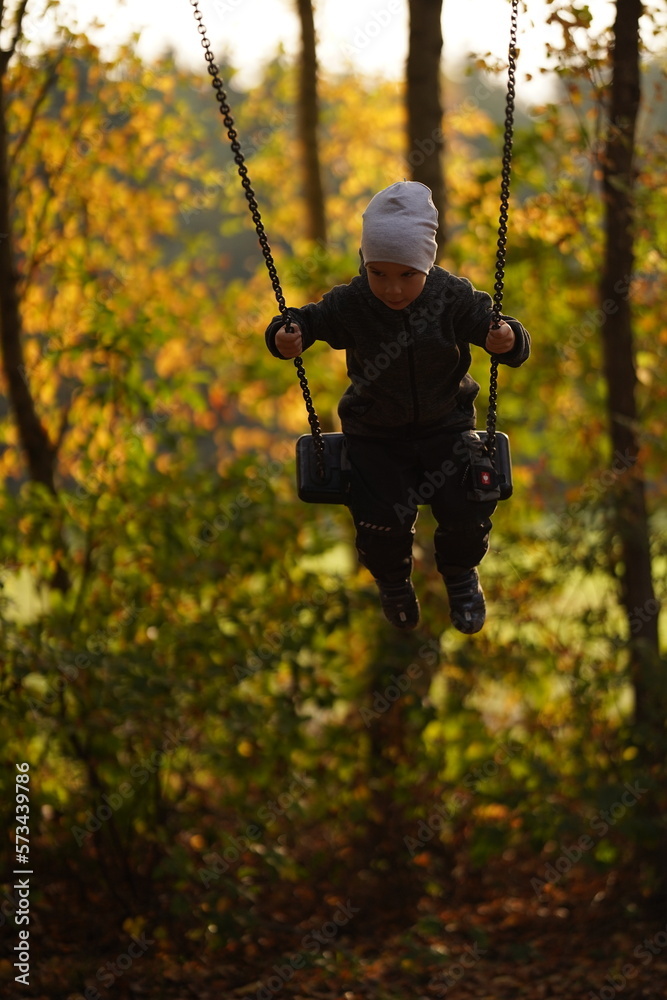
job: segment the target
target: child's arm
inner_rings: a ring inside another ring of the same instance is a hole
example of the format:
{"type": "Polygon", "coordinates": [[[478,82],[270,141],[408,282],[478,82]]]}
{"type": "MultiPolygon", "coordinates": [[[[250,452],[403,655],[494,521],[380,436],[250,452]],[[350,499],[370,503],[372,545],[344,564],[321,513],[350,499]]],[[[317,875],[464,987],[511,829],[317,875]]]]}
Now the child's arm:
{"type": "Polygon", "coordinates": [[[298,309],[290,308],[292,333],[287,334],[282,316],[275,316],[266,331],[265,338],[268,349],[276,358],[289,359],[299,356],[317,340],[322,340],[335,349],[343,349],[349,346],[350,338],[346,331],[345,324],[341,321],[337,303],[346,291],[346,286],[339,286],[325,294],[320,302],[309,304],[298,309]]]}
{"type": "Polygon", "coordinates": [[[493,330],[492,308],[493,302],[489,293],[476,290],[468,279],[450,275],[445,292],[445,300],[450,307],[452,320],[457,338],[464,342],[482,347],[504,364],[510,367],[518,367],[524,363],[530,355],[531,338],[528,332],[519,321],[510,316],[501,316],[499,329],[493,330]]]}

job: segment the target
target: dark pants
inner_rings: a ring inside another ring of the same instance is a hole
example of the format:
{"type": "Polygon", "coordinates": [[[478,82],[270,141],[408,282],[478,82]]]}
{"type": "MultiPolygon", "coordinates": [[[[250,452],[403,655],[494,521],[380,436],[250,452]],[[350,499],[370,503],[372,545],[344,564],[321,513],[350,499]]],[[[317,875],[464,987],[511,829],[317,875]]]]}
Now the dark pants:
{"type": "Polygon", "coordinates": [[[429,504],[438,525],[434,535],[436,566],[443,576],[456,575],[479,564],[488,550],[488,541],[495,501],[476,502],[467,499],[467,487],[461,484],[465,460],[457,444],[460,440],[460,431],[436,430],[428,434],[385,439],[347,435],[348,453],[352,469],[349,507],[356,527],[356,545],[360,561],[376,579],[390,584],[408,579],[412,570],[412,549],[419,504],[429,504]]]}

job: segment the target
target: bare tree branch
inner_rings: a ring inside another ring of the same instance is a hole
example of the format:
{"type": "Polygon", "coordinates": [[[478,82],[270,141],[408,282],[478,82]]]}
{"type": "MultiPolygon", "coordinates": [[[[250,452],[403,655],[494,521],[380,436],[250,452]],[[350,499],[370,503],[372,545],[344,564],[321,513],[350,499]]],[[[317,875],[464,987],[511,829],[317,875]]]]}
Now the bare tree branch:
{"type": "Polygon", "coordinates": [[[47,247],[40,252],[37,250],[43,238],[43,227],[51,199],[55,197],[53,182],[58,180],[64,172],[72,151],[75,147],[81,135],[89,116],[84,115],[79,122],[71,138],[71,142],[60,163],[49,172],[45,164],[46,184],[50,196],[45,198],[39,214],[35,219],[33,227],[34,232],[33,249],[30,255],[26,250],[26,255],[23,261],[22,274],[19,282],[22,295],[30,285],[34,274],[38,268],[50,255],[62,233],[63,222],[56,226],[50,223],[49,232],[51,238],[47,247]]]}
{"type": "Polygon", "coordinates": [[[69,416],[73,401],[71,397],[64,407],[60,417],[58,429],[53,447],[54,457],[57,457],[66,435],[70,427],[69,416]]]}
{"type": "Polygon", "coordinates": [[[22,149],[29,138],[36,119],[40,109],[57,79],[57,70],[65,54],[65,50],[61,49],[53,62],[49,67],[46,76],[30,112],[26,126],[17,140],[9,157],[9,169],[12,169],[22,149]]]}
{"type": "Polygon", "coordinates": [[[28,0],[22,0],[16,12],[14,22],[14,36],[8,52],[7,62],[11,57],[15,51],[22,34],[22,22],[27,8],[28,0]]]}

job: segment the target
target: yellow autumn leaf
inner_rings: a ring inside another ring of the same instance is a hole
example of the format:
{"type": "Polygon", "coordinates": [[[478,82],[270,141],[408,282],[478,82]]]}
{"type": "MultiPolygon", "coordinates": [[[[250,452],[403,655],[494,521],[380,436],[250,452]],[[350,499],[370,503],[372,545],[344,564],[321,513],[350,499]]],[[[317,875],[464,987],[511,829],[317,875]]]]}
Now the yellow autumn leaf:
{"type": "Polygon", "coordinates": [[[185,340],[178,338],[174,338],[166,343],[160,350],[156,358],[156,371],[162,377],[166,377],[180,371],[184,367],[191,363],[188,345],[185,340]]]}

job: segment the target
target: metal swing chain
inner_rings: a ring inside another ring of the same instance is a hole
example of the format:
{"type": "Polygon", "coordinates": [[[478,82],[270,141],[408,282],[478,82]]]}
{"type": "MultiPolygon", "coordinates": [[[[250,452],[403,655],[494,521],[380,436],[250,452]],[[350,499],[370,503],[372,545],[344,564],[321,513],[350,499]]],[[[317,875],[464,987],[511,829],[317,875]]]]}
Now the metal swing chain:
{"type": "MultiPolygon", "coordinates": [[[[227,133],[260,245],[280,312],[284,319],[287,332],[291,331],[291,322],[266,233],[262,221],[255,195],[251,184],[226,93],[214,57],[200,10],[198,0],[190,0],[194,13],[211,81],[227,133]]],[[[325,447],[319,420],[311,396],[302,359],[299,355],[293,359],[302,391],[314,442],[318,475],[321,479],[325,478],[324,454],[325,447]]]]}
{"type": "MultiPolygon", "coordinates": [[[[512,0],[512,7],[508,75],[502,168],[500,209],[492,315],[494,328],[499,327],[502,310],[507,244],[508,220],[515,103],[515,83],[517,48],[517,30],[518,0],[512,0]]],[[[492,461],[495,454],[495,445],[498,386],[498,360],[492,358],[490,378],[486,449],[492,461]]]]}

